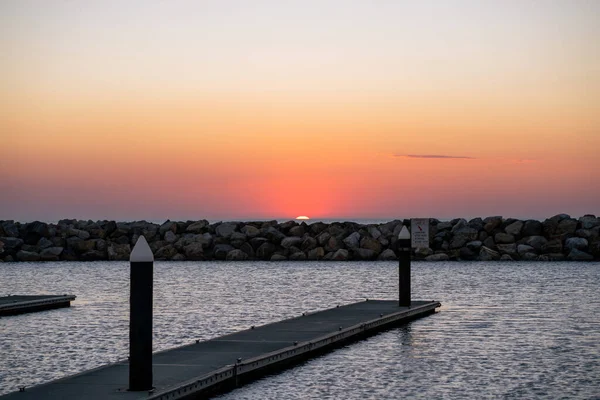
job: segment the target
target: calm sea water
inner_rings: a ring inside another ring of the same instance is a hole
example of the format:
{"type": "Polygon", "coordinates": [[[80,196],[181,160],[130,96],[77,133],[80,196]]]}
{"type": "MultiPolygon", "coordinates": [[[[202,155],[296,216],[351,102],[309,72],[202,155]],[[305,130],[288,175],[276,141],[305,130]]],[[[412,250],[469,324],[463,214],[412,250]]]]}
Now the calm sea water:
{"type": "MultiPolygon", "coordinates": [[[[413,299],[440,300],[444,304],[440,312],[335,351],[291,369],[223,395],[222,399],[342,398],[347,399],[446,398],[600,398],[600,263],[428,263],[413,263],[413,299]]],[[[313,262],[255,263],[197,262],[159,263],[155,264],[155,350],[161,350],[297,315],[367,298],[390,299],[396,297],[397,263],[321,263],[313,262]]],[[[78,297],[71,308],[0,318],[0,394],[72,374],[127,357],[129,264],[120,262],[74,263],[0,263],[0,294],[74,294],[78,297]]]]}

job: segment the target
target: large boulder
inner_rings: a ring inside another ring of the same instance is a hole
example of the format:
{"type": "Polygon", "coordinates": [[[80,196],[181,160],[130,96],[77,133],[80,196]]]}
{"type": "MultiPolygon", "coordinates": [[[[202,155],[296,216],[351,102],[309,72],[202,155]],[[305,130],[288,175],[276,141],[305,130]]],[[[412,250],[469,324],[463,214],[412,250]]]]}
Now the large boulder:
{"type": "Polygon", "coordinates": [[[203,233],[208,226],[209,226],[209,222],[206,220],[200,220],[195,222],[194,222],[187,226],[186,231],[187,232],[198,234],[203,233]]]}
{"type": "Polygon", "coordinates": [[[511,244],[515,242],[515,238],[512,234],[505,233],[499,232],[501,233],[497,233],[494,237],[495,243],[499,245],[502,244],[511,244]]]}
{"type": "MultiPolygon", "coordinates": [[[[176,233],[177,231],[177,223],[169,220],[168,220],[162,224],[159,228],[159,233],[161,238],[163,238],[166,233],[166,232],[171,231],[172,233],[176,233]]],[[[118,223],[117,226],[119,225],[118,223]]]]}
{"type": "Polygon", "coordinates": [[[107,259],[107,253],[102,251],[96,250],[92,250],[84,253],[80,255],[80,260],[83,261],[102,261],[107,259]]]}
{"type": "Polygon", "coordinates": [[[238,224],[230,223],[221,223],[216,227],[215,231],[217,235],[221,237],[228,238],[236,231],[237,225],[238,224]]]}
{"type": "Polygon", "coordinates": [[[437,253],[427,256],[425,259],[425,261],[448,261],[450,258],[447,254],[443,253],[437,253]]]}
{"type": "Polygon", "coordinates": [[[368,249],[360,248],[357,248],[353,249],[353,259],[358,260],[374,260],[377,256],[378,254],[372,250],[368,249]]]}
{"type": "Polygon", "coordinates": [[[253,247],[247,242],[245,242],[239,249],[243,251],[247,254],[249,259],[254,259],[255,257],[255,251],[253,247]]]}
{"type": "Polygon", "coordinates": [[[288,232],[289,236],[295,236],[300,237],[304,236],[305,232],[305,229],[303,225],[300,225],[290,228],[288,232]]]}
{"type": "Polygon", "coordinates": [[[378,240],[371,237],[366,236],[361,239],[360,244],[360,248],[371,250],[375,252],[377,254],[381,253],[382,249],[382,245],[378,240]]]}
{"type": "Polygon", "coordinates": [[[485,246],[482,246],[480,250],[478,259],[481,261],[486,261],[499,260],[501,255],[498,252],[491,249],[485,246]]]}
{"type": "Polygon", "coordinates": [[[313,234],[314,235],[318,235],[326,229],[327,229],[328,225],[322,222],[317,222],[310,224],[310,230],[313,234]]]}
{"type": "Polygon", "coordinates": [[[580,250],[576,248],[573,248],[569,253],[567,257],[568,260],[573,261],[593,261],[594,257],[590,254],[580,250]]]}
{"type": "Polygon", "coordinates": [[[344,249],[340,249],[336,251],[335,251],[332,257],[332,260],[335,261],[347,261],[349,257],[349,253],[348,250],[344,249]]]}
{"type": "Polygon", "coordinates": [[[244,234],[240,232],[233,232],[231,236],[230,237],[230,244],[236,248],[240,248],[247,240],[247,236],[244,234]]]}
{"type": "Polygon", "coordinates": [[[331,237],[331,234],[327,231],[323,231],[325,232],[321,232],[316,238],[319,244],[319,245],[323,246],[328,242],[331,237]]]}
{"type": "Polygon", "coordinates": [[[261,246],[265,243],[269,243],[269,240],[266,238],[260,237],[257,237],[250,239],[249,243],[255,251],[261,246]]]}
{"type": "Polygon", "coordinates": [[[543,227],[542,223],[536,220],[527,220],[524,224],[521,231],[522,236],[526,237],[527,236],[537,236],[542,235],[543,231],[543,227]]]}
{"type": "Polygon", "coordinates": [[[61,255],[63,251],[63,247],[47,247],[49,248],[44,248],[40,253],[40,259],[43,261],[59,261],[61,255]]]}
{"type": "Polygon", "coordinates": [[[178,255],[177,249],[171,244],[167,244],[169,245],[164,246],[157,250],[155,254],[155,258],[158,260],[171,260],[177,253],[178,255]]]}
{"type": "Polygon", "coordinates": [[[378,260],[383,261],[394,261],[398,259],[395,253],[392,249],[386,249],[378,256],[378,260]]]}
{"type": "Polygon", "coordinates": [[[14,223],[15,222],[11,220],[9,221],[3,221],[1,224],[2,229],[4,232],[4,236],[7,237],[13,237],[15,238],[19,236],[19,229],[18,225],[14,223]]]}
{"type": "Polygon", "coordinates": [[[466,245],[466,247],[477,254],[478,254],[480,249],[483,244],[481,241],[477,240],[469,242],[466,245]]]}
{"type": "Polygon", "coordinates": [[[1,237],[0,241],[4,243],[3,249],[5,254],[13,254],[17,252],[24,244],[24,242],[22,239],[15,237],[1,237]]]}
{"type": "Polygon", "coordinates": [[[459,250],[459,258],[462,260],[475,260],[477,257],[477,253],[476,253],[467,247],[464,247],[459,250]]]}
{"type": "Polygon", "coordinates": [[[262,235],[265,237],[272,243],[278,246],[281,242],[286,236],[282,232],[275,228],[271,226],[262,231],[262,235]]]}
{"type": "Polygon", "coordinates": [[[347,248],[352,249],[358,248],[360,244],[360,240],[361,238],[359,233],[357,232],[353,232],[344,239],[343,238],[343,242],[347,248]]]}
{"type": "Polygon", "coordinates": [[[204,251],[204,245],[200,242],[193,242],[183,247],[183,252],[188,260],[205,260],[204,251]]]}
{"type": "Polygon", "coordinates": [[[541,252],[542,250],[543,245],[545,245],[548,241],[545,237],[541,236],[532,236],[524,238],[523,242],[528,245],[532,247],[537,251],[535,252],[541,252]]]}
{"type": "Polygon", "coordinates": [[[427,247],[425,248],[419,248],[415,249],[415,256],[418,258],[425,258],[428,256],[433,254],[434,252],[431,248],[427,247]]]}
{"type": "Polygon", "coordinates": [[[368,228],[368,232],[369,234],[372,238],[377,240],[382,234],[380,230],[375,226],[369,226],[368,228]]]}
{"type": "Polygon", "coordinates": [[[304,240],[300,237],[293,236],[291,237],[286,237],[281,241],[280,245],[284,248],[288,249],[293,246],[296,247],[300,247],[303,241],[304,240]]]}
{"type": "Polygon", "coordinates": [[[522,256],[523,255],[527,253],[536,253],[536,250],[531,246],[524,244],[520,244],[517,246],[517,250],[518,254],[522,256]]]}
{"type": "Polygon", "coordinates": [[[214,246],[213,253],[214,258],[218,260],[225,260],[227,256],[227,255],[230,251],[234,250],[234,247],[228,244],[218,244],[214,246]]]}
{"type": "Polygon", "coordinates": [[[562,253],[563,247],[562,242],[559,238],[555,238],[550,240],[541,247],[541,251],[543,254],[556,253],[562,253]]]}
{"type": "Polygon", "coordinates": [[[239,249],[235,249],[226,254],[226,260],[229,261],[243,261],[248,259],[248,255],[246,253],[239,249]]]}
{"type": "Polygon", "coordinates": [[[506,226],[504,230],[508,234],[514,236],[520,236],[524,223],[521,221],[516,221],[506,226]]]}
{"type": "Polygon", "coordinates": [[[513,243],[509,244],[498,244],[497,247],[498,251],[501,255],[503,254],[507,254],[511,256],[512,258],[516,258],[518,256],[517,249],[517,245],[513,243]]]}
{"type": "Polygon", "coordinates": [[[307,258],[309,260],[321,260],[325,255],[325,251],[323,247],[318,247],[312,249],[308,251],[307,258]]]}
{"type": "Polygon", "coordinates": [[[249,238],[253,238],[259,236],[260,232],[260,230],[256,227],[250,224],[246,225],[241,228],[241,232],[244,234],[249,238]]]}
{"type": "Polygon", "coordinates": [[[270,261],[287,261],[287,257],[281,254],[273,254],[270,259],[270,261]]]}
{"type": "Polygon", "coordinates": [[[38,253],[29,251],[19,250],[16,254],[16,259],[19,261],[38,261],[40,260],[40,256],[38,253]]]}
{"type": "Polygon", "coordinates": [[[588,230],[600,225],[600,218],[596,218],[596,216],[587,214],[582,217],[578,218],[582,229],[586,229],[588,230]]]}
{"type": "Polygon", "coordinates": [[[291,261],[303,261],[307,259],[307,257],[305,253],[301,251],[291,253],[288,259],[291,261]]]}
{"type": "Polygon", "coordinates": [[[573,238],[568,238],[565,242],[565,249],[569,251],[573,249],[582,250],[586,250],[588,246],[588,242],[586,239],[578,237],[571,237],[573,238]]]}
{"type": "Polygon", "coordinates": [[[130,244],[118,244],[112,243],[108,245],[107,252],[108,260],[113,261],[124,261],[129,260],[131,249],[130,244]]]}
{"type": "Polygon", "coordinates": [[[343,248],[343,242],[335,236],[331,236],[325,246],[325,250],[329,252],[334,252],[334,253],[338,250],[343,248]]]}
{"type": "Polygon", "coordinates": [[[483,220],[484,224],[484,229],[488,234],[492,234],[495,230],[501,226],[502,222],[502,217],[500,216],[491,216],[493,217],[488,217],[483,220]]]}
{"type": "Polygon", "coordinates": [[[164,233],[164,240],[169,243],[175,243],[178,239],[177,235],[172,231],[170,230],[164,233]]]}
{"type": "Polygon", "coordinates": [[[318,245],[317,240],[311,236],[307,236],[302,242],[301,245],[301,249],[304,251],[309,251],[316,248],[318,245]]]}
{"type": "Polygon", "coordinates": [[[272,256],[276,250],[276,246],[272,243],[268,242],[265,242],[257,248],[256,253],[256,257],[263,260],[270,260],[272,256]]]}
{"type": "Polygon", "coordinates": [[[577,229],[578,221],[574,219],[570,218],[566,218],[566,219],[561,220],[558,224],[555,234],[560,235],[573,235],[577,229]]]}

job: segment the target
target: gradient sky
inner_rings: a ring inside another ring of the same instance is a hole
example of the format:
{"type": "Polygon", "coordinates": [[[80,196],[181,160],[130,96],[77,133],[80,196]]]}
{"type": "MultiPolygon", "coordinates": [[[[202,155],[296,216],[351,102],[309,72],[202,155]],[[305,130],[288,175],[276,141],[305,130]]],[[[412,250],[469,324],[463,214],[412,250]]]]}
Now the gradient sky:
{"type": "Polygon", "coordinates": [[[298,214],[318,218],[475,217],[492,215],[543,218],[563,212],[576,216],[600,213],[600,0],[519,1],[325,1],[116,1],[0,0],[0,219],[55,221],[62,218],[136,220],[237,219],[295,218],[298,214]]]}

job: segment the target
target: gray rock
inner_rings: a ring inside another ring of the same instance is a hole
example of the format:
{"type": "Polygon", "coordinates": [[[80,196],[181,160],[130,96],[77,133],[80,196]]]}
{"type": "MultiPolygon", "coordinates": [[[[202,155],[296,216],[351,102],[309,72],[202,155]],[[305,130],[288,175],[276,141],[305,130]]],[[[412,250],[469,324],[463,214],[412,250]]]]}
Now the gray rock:
{"type": "Polygon", "coordinates": [[[378,260],[383,261],[393,261],[397,260],[397,257],[394,251],[390,249],[386,249],[379,255],[378,260]]]}
{"type": "Polygon", "coordinates": [[[321,260],[325,255],[325,251],[323,247],[318,247],[308,251],[307,258],[309,260],[321,260]]]}
{"type": "Polygon", "coordinates": [[[522,236],[537,236],[542,235],[543,231],[543,228],[542,223],[536,220],[527,220],[524,224],[521,232],[522,236]]]}
{"type": "Polygon", "coordinates": [[[43,249],[54,246],[53,245],[53,242],[50,240],[44,237],[40,238],[37,244],[37,247],[41,249],[43,249]]]}
{"type": "Polygon", "coordinates": [[[270,257],[270,261],[287,261],[287,257],[283,256],[285,255],[278,254],[274,254],[270,257]]]}
{"type": "Polygon", "coordinates": [[[191,224],[186,228],[186,232],[188,232],[198,234],[202,233],[209,225],[209,222],[206,220],[200,220],[191,224]]]}
{"type": "Polygon", "coordinates": [[[83,240],[86,240],[90,238],[90,233],[84,230],[72,228],[70,228],[67,232],[67,236],[74,236],[79,238],[83,240]]]}
{"type": "Polygon", "coordinates": [[[534,248],[531,246],[523,244],[519,244],[517,247],[517,251],[519,255],[522,255],[526,253],[534,253],[536,252],[534,248]]]}
{"type": "Polygon", "coordinates": [[[328,225],[322,222],[315,222],[310,225],[310,230],[314,235],[318,235],[326,229],[327,229],[328,225]]]}
{"type": "Polygon", "coordinates": [[[171,261],[186,261],[186,257],[182,254],[180,253],[176,253],[171,259],[171,261]]]}
{"type": "Polygon", "coordinates": [[[588,243],[587,239],[582,238],[578,237],[573,237],[567,239],[564,246],[567,251],[569,251],[573,249],[582,250],[582,251],[587,249],[588,245],[588,243]]]}
{"type": "Polygon", "coordinates": [[[446,221],[444,222],[440,222],[437,226],[437,230],[440,231],[448,230],[452,229],[452,225],[450,221],[446,221]]]}
{"type": "Polygon", "coordinates": [[[236,248],[240,248],[247,240],[247,236],[244,234],[240,232],[233,232],[230,237],[230,244],[236,248]]]}
{"type": "Polygon", "coordinates": [[[360,248],[357,248],[353,249],[353,258],[356,260],[374,260],[377,256],[378,254],[372,250],[368,249],[360,248]]]}
{"type": "Polygon", "coordinates": [[[256,257],[263,260],[270,260],[272,256],[276,250],[276,246],[272,243],[268,242],[264,242],[256,251],[256,257]]]}
{"type": "MultiPolygon", "coordinates": [[[[176,233],[177,231],[177,223],[169,220],[168,220],[162,224],[159,228],[159,233],[161,238],[163,238],[166,233],[166,232],[171,231],[172,233],[176,233]]],[[[116,225],[119,227],[119,224],[116,225]]]]}
{"type": "Polygon", "coordinates": [[[468,221],[468,226],[478,231],[479,231],[483,230],[484,224],[482,219],[480,218],[474,218],[468,221]]]}
{"type": "Polygon", "coordinates": [[[360,244],[360,234],[357,232],[353,232],[353,233],[346,237],[343,241],[347,248],[352,249],[358,248],[360,244]]]}
{"type": "Polygon", "coordinates": [[[548,242],[546,238],[542,236],[532,236],[524,238],[524,243],[532,247],[537,251],[535,252],[541,252],[543,245],[544,245],[548,242]]]}
{"type": "Polygon", "coordinates": [[[111,261],[124,261],[129,260],[130,255],[131,251],[131,248],[129,244],[117,244],[113,243],[108,245],[107,251],[108,259],[111,261]]]}
{"type": "Polygon", "coordinates": [[[203,260],[205,259],[204,252],[204,247],[202,243],[200,242],[194,242],[184,246],[183,251],[187,259],[196,261],[197,260],[203,260]]]}
{"type": "Polygon", "coordinates": [[[444,253],[437,253],[427,256],[425,259],[425,261],[447,261],[451,258],[446,254],[444,253]]]}
{"type": "Polygon", "coordinates": [[[228,261],[244,261],[248,259],[248,255],[246,253],[239,249],[236,249],[232,250],[227,254],[226,259],[228,261]]]}
{"type": "MultiPolygon", "coordinates": [[[[453,227],[454,235],[450,243],[450,249],[457,249],[465,246],[469,242],[477,240],[478,235],[478,231],[472,228],[464,227],[457,230],[456,231],[453,227]]],[[[461,223],[459,222],[455,227],[461,223]]]]}
{"type": "Polygon", "coordinates": [[[472,241],[467,243],[466,246],[468,248],[472,251],[478,254],[480,249],[483,244],[481,241],[477,240],[476,241],[472,241]]]}
{"type": "Polygon", "coordinates": [[[487,247],[491,249],[495,249],[496,247],[495,241],[494,241],[493,237],[489,236],[491,237],[486,238],[483,242],[483,246],[487,247]]]}
{"type": "Polygon", "coordinates": [[[505,231],[508,234],[514,236],[519,236],[523,227],[524,223],[520,221],[516,221],[510,224],[511,225],[506,226],[505,231]]]}
{"type": "Polygon", "coordinates": [[[508,254],[504,254],[500,257],[500,261],[514,261],[512,257],[508,254]]]}
{"type": "Polygon", "coordinates": [[[545,254],[552,253],[561,253],[563,248],[561,239],[556,238],[549,241],[541,247],[541,252],[545,254]]]}
{"type": "Polygon", "coordinates": [[[294,237],[285,237],[280,243],[282,247],[288,249],[293,246],[296,247],[302,246],[301,245],[303,241],[304,240],[300,237],[292,236],[294,237]]]}
{"type": "Polygon", "coordinates": [[[164,235],[164,240],[168,242],[169,243],[174,243],[178,240],[177,236],[173,231],[169,230],[164,235]]]}
{"type": "Polygon", "coordinates": [[[545,255],[552,261],[563,261],[567,258],[566,257],[564,254],[560,253],[550,253],[545,255]]]}
{"type": "Polygon", "coordinates": [[[221,260],[225,260],[227,256],[227,255],[230,251],[234,250],[233,246],[232,246],[228,244],[218,244],[214,246],[213,253],[215,259],[221,260]]]}
{"type": "Polygon", "coordinates": [[[382,250],[382,245],[378,240],[371,237],[363,237],[360,242],[360,248],[371,250],[377,254],[380,254],[382,250]]]}
{"type": "Polygon", "coordinates": [[[419,258],[425,258],[433,254],[434,253],[432,249],[427,247],[428,248],[417,248],[415,251],[415,256],[419,258]]]}
{"type": "Polygon", "coordinates": [[[576,231],[578,222],[577,220],[569,218],[565,219],[564,219],[559,222],[556,230],[556,234],[559,235],[565,234],[568,235],[572,235],[576,231]]]}
{"type": "Polygon", "coordinates": [[[304,251],[308,251],[312,250],[316,248],[318,244],[316,239],[312,237],[308,236],[302,241],[301,248],[304,251]]]}
{"type": "Polygon", "coordinates": [[[177,254],[178,254],[177,250],[172,244],[168,244],[168,245],[162,247],[156,251],[155,255],[155,259],[160,260],[170,260],[177,254]]]}
{"type": "Polygon", "coordinates": [[[236,231],[237,225],[233,223],[220,223],[216,228],[216,234],[221,237],[228,238],[236,231]]]}
{"type": "Polygon", "coordinates": [[[377,240],[382,234],[380,230],[377,227],[373,226],[369,226],[368,230],[369,234],[373,239],[377,240]]]}
{"type": "Polygon", "coordinates": [[[80,259],[82,261],[99,261],[106,260],[108,255],[104,252],[96,250],[91,250],[81,254],[80,259]]]}
{"type": "Polygon", "coordinates": [[[465,219],[461,218],[455,221],[451,230],[452,233],[455,233],[465,228],[469,228],[468,223],[465,219]]]}
{"type": "Polygon", "coordinates": [[[502,223],[502,217],[500,216],[495,216],[491,217],[488,217],[483,220],[484,224],[484,230],[489,234],[493,233],[493,231],[497,229],[502,223]]]}
{"type": "Polygon", "coordinates": [[[301,237],[304,236],[305,232],[305,229],[303,225],[299,225],[291,228],[289,230],[288,234],[291,236],[301,237]]]}
{"type": "Polygon", "coordinates": [[[7,253],[15,253],[23,246],[24,242],[22,239],[15,237],[2,237],[0,239],[4,244],[4,252],[7,253]]]}
{"type": "Polygon", "coordinates": [[[578,229],[577,231],[576,229],[575,235],[578,237],[580,237],[588,240],[593,238],[596,237],[595,233],[593,230],[585,229],[578,229]]]}
{"type": "Polygon", "coordinates": [[[63,251],[63,247],[50,247],[43,249],[40,253],[40,259],[43,261],[58,261],[63,251]]]}
{"type": "Polygon", "coordinates": [[[293,253],[289,256],[289,260],[292,261],[303,261],[307,259],[307,257],[305,253],[301,251],[293,253]]]}
{"type": "Polygon", "coordinates": [[[335,251],[332,257],[332,260],[337,261],[347,261],[349,257],[349,253],[348,250],[344,249],[340,249],[336,251],[335,251]]]}
{"type": "Polygon", "coordinates": [[[270,226],[270,227],[266,228],[262,234],[265,237],[272,243],[278,246],[281,242],[286,236],[281,232],[275,228],[270,226]]]}
{"type": "Polygon", "coordinates": [[[40,256],[38,253],[20,250],[16,253],[16,260],[24,262],[29,261],[31,262],[40,260],[40,256]]]}
{"type": "Polygon", "coordinates": [[[325,231],[324,231],[317,236],[317,240],[319,244],[319,245],[323,246],[328,242],[331,237],[331,235],[329,232],[325,231]]]}
{"type": "Polygon", "coordinates": [[[518,253],[517,252],[517,246],[514,242],[510,244],[498,244],[497,247],[499,253],[502,254],[507,254],[512,255],[510,256],[514,258],[518,253]]]}
{"type": "Polygon", "coordinates": [[[495,242],[497,245],[504,244],[511,244],[515,242],[515,238],[513,235],[506,233],[497,233],[494,237],[495,242]]]}
{"type": "Polygon", "coordinates": [[[341,240],[334,236],[331,236],[326,245],[325,246],[325,250],[329,252],[335,252],[338,250],[343,248],[343,244],[341,240]]]}
{"type": "Polygon", "coordinates": [[[19,235],[19,229],[17,225],[12,221],[3,221],[1,225],[5,237],[12,237],[17,238],[19,235]]]}
{"type": "Polygon", "coordinates": [[[539,256],[535,253],[533,253],[529,252],[531,253],[525,253],[522,255],[521,256],[521,260],[526,261],[537,261],[538,257],[539,256]]]}
{"type": "Polygon", "coordinates": [[[600,218],[597,218],[593,215],[589,215],[589,214],[579,218],[579,222],[581,223],[581,228],[584,229],[589,230],[597,226],[600,226],[600,218]]]}
{"type": "Polygon", "coordinates": [[[246,241],[240,248],[240,250],[244,251],[248,256],[249,259],[254,259],[255,257],[255,252],[252,246],[247,242],[246,241]]]}
{"type": "Polygon", "coordinates": [[[592,255],[582,251],[576,248],[573,248],[569,253],[567,257],[568,260],[575,261],[592,261],[595,259],[592,255]]]}
{"type": "Polygon", "coordinates": [[[260,230],[254,226],[250,225],[244,225],[246,226],[242,227],[241,232],[247,236],[249,238],[253,238],[259,236],[260,232],[260,230]]]}
{"type": "Polygon", "coordinates": [[[482,261],[500,260],[500,254],[497,252],[485,246],[482,246],[480,250],[478,259],[482,261]]]}
{"type": "Polygon", "coordinates": [[[477,253],[473,252],[473,251],[466,247],[464,247],[459,250],[459,258],[462,260],[475,260],[477,257],[477,253]]]}

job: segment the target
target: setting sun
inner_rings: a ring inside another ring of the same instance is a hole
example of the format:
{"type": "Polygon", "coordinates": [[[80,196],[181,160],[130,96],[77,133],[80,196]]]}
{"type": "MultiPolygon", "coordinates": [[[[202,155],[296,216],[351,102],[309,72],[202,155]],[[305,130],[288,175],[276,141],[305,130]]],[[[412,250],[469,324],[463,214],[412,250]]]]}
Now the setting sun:
{"type": "Polygon", "coordinates": [[[298,220],[308,220],[311,219],[307,216],[299,216],[295,219],[298,220]]]}

